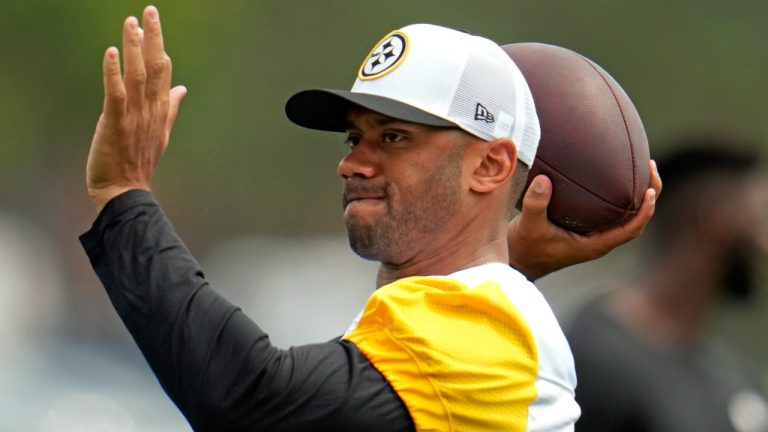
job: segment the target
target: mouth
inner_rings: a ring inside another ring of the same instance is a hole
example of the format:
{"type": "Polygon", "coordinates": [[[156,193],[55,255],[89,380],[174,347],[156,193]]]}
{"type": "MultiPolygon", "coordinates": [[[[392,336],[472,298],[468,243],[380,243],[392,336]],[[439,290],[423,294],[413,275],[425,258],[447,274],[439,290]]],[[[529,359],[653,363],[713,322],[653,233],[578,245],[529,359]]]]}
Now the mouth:
{"type": "Polygon", "coordinates": [[[343,209],[347,209],[353,206],[373,205],[382,203],[386,200],[387,196],[384,190],[380,188],[372,188],[350,187],[348,184],[343,193],[342,201],[343,209]]]}
{"type": "Polygon", "coordinates": [[[349,196],[345,195],[343,199],[343,204],[344,210],[352,206],[371,205],[381,203],[386,198],[382,195],[351,195],[349,196]]]}

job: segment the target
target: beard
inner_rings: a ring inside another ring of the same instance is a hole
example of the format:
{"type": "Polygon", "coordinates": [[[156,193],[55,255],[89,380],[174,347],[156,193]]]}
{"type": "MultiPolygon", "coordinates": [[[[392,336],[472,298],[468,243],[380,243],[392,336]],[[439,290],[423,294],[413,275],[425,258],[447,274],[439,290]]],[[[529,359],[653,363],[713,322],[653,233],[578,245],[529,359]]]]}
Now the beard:
{"type": "Polygon", "coordinates": [[[721,282],[723,296],[743,304],[753,300],[759,289],[763,268],[762,264],[766,258],[764,247],[759,242],[753,233],[745,233],[737,238],[726,250],[724,267],[721,282]]]}
{"type": "Polygon", "coordinates": [[[750,253],[741,248],[735,248],[728,256],[722,282],[723,292],[728,299],[743,303],[749,302],[754,296],[756,289],[757,271],[754,259],[750,253]]]}
{"type": "Polygon", "coordinates": [[[383,263],[399,265],[405,262],[449,224],[461,205],[461,158],[451,154],[443,165],[435,167],[430,175],[424,175],[421,182],[409,189],[401,188],[397,203],[393,202],[392,187],[387,183],[377,189],[384,195],[385,210],[370,223],[351,217],[345,218],[350,246],[355,253],[365,259],[379,261],[383,263]]]}

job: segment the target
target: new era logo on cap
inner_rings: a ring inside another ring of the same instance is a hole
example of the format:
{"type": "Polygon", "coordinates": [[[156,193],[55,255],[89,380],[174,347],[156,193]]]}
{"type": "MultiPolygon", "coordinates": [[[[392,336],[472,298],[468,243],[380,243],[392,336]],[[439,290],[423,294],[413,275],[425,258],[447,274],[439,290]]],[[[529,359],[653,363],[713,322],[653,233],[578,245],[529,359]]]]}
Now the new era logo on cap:
{"type": "Polygon", "coordinates": [[[477,103],[474,116],[475,120],[479,120],[484,121],[488,123],[491,123],[495,121],[493,114],[488,111],[486,107],[479,103],[477,103]]]}
{"type": "Polygon", "coordinates": [[[344,119],[351,105],[357,105],[391,117],[411,122],[443,127],[454,126],[487,141],[509,136],[516,145],[518,158],[528,166],[532,166],[540,135],[539,123],[530,91],[521,73],[510,57],[495,43],[487,39],[443,27],[427,24],[415,24],[391,32],[378,42],[364,59],[359,69],[357,78],[351,90],[309,90],[295,94],[286,104],[286,113],[291,120],[300,125],[311,128],[343,132],[346,126],[344,119]]]}

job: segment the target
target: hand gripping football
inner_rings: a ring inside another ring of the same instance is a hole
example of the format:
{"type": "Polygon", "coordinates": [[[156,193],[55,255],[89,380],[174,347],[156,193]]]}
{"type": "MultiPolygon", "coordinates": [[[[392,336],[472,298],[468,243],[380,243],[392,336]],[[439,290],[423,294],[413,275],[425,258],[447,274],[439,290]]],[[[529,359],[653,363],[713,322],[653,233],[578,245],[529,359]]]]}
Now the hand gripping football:
{"type": "MultiPolygon", "coordinates": [[[[631,218],[641,206],[644,194],[649,185],[649,150],[647,137],[639,115],[632,102],[618,83],[601,67],[578,53],[561,47],[538,43],[516,43],[502,47],[515,62],[526,79],[532,93],[541,127],[541,140],[525,189],[537,174],[546,174],[553,183],[553,196],[548,208],[548,218],[554,223],[568,230],[583,233],[605,230],[621,224],[631,218]]],[[[516,206],[521,209],[522,199],[516,206]]]]}

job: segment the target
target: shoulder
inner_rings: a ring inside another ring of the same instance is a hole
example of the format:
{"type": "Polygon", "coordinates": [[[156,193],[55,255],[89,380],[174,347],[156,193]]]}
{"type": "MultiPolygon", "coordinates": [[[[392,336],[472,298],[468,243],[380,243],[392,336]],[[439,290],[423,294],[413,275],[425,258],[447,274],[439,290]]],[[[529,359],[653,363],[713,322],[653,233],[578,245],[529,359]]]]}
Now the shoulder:
{"type": "Polygon", "coordinates": [[[406,278],[381,288],[371,296],[356,327],[344,337],[355,343],[392,385],[412,412],[417,424],[443,426],[438,419],[450,417],[466,426],[482,421],[485,428],[501,424],[518,429],[528,418],[520,418],[519,413],[530,412],[531,419],[574,418],[578,411],[576,407],[561,416],[546,415],[538,411],[553,401],[570,400],[559,405],[571,407],[575,382],[572,358],[566,341],[548,305],[537,289],[520,274],[506,265],[490,264],[460,271],[450,275],[406,278]],[[468,402],[462,395],[469,391],[477,397],[468,402]]]}

